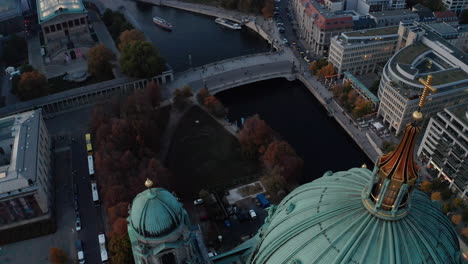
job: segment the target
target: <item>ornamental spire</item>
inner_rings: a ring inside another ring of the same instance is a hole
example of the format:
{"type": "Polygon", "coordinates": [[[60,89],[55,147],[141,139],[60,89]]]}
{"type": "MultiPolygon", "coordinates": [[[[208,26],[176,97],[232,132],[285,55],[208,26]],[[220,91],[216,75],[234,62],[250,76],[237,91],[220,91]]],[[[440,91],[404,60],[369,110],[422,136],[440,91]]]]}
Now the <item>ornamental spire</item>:
{"type": "Polygon", "coordinates": [[[392,219],[406,215],[406,210],[400,210],[406,208],[410,193],[418,177],[418,168],[414,161],[414,150],[416,139],[420,129],[417,123],[422,120],[423,116],[421,110],[424,105],[429,90],[435,93],[435,88],[431,86],[432,82],[432,76],[428,75],[426,80],[420,79],[419,81],[424,84],[424,89],[420,98],[417,110],[412,114],[413,122],[409,123],[406,128],[402,139],[397,148],[389,153],[381,156],[378,161],[375,173],[377,176],[377,181],[372,183],[370,188],[366,191],[366,196],[372,203],[365,203],[369,210],[375,214],[388,219],[392,219]]]}

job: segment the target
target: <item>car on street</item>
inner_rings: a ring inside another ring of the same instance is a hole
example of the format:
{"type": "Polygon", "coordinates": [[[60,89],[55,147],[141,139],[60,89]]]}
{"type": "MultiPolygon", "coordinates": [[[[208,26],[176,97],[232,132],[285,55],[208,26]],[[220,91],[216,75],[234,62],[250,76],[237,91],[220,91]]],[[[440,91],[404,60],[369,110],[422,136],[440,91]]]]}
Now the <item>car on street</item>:
{"type": "Polygon", "coordinates": [[[290,43],[294,46],[296,45],[296,42],[294,42],[290,43]]]}
{"type": "Polygon", "coordinates": [[[81,220],[79,216],[79,215],[76,216],[75,225],[76,231],[80,231],[81,229],[81,220]]]}
{"type": "Polygon", "coordinates": [[[194,205],[198,205],[203,203],[205,201],[202,199],[198,199],[194,200],[193,204],[194,202],[194,205]]]}
{"type": "Polygon", "coordinates": [[[78,189],[77,184],[74,183],[73,185],[73,189],[74,199],[77,200],[78,198],[78,189]]]}
{"type": "Polygon", "coordinates": [[[226,227],[230,227],[231,225],[231,223],[229,219],[226,219],[225,222],[226,227]]]}
{"type": "Polygon", "coordinates": [[[257,217],[256,212],[252,209],[250,210],[249,211],[250,216],[252,219],[256,219],[257,217]]]}
{"type": "Polygon", "coordinates": [[[308,63],[310,63],[310,60],[306,55],[303,59],[308,63]]]}
{"type": "Polygon", "coordinates": [[[77,240],[76,243],[77,254],[79,263],[82,264],[86,263],[85,262],[84,255],[83,244],[81,240],[77,240]]]}
{"type": "Polygon", "coordinates": [[[211,251],[208,253],[208,257],[210,257],[210,258],[218,255],[215,251],[211,251]]]}
{"type": "Polygon", "coordinates": [[[79,210],[79,208],[78,199],[74,199],[74,204],[73,202],[75,212],[78,212],[79,210]]]}

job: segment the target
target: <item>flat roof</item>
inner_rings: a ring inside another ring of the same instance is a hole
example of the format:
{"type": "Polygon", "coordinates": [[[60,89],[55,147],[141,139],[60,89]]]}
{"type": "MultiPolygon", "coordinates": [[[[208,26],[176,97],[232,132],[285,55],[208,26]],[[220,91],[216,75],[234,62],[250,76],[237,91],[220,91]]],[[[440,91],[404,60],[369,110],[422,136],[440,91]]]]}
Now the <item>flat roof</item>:
{"type": "Polygon", "coordinates": [[[459,120],[464,123],[465,126],[468,126],[468,103],[463,104],[459,105],[458,105],[447,108],[447,110],[455,116],[459,120]]]}
{"type": "Polygon", "coordinates": [[[402,9],[400,10],[390,10],[375,12],[370,12],[369,15],[375,17],[395,16],[404,15],[409,15],[414,14],[412,15],[418,16],[418,15],[410,10],[406,9],[402,9]]]}
{"type": "Polygon", "coordinates": [[[448,34],[456,34],[458,33],[457,29],[450,25],[444,22],[442,23],[433,23],[425,25],[438,33],[443,35],[448,34]]]}
{"type": "Polygon", "coordinates": [[[391,26],[389,27],[384,27],[369,29],[367,29],[355,31],[345,32],[341,34],[346,35],[352,37],[366,36],[370,36],[387,35],[398,34],[398,26],[391,26]]]}
{"type": "Polygon", "coordinates": [[[430,48],[420,42],[418,42],[402,49],[399,53],[396,54],[394,59],[397,63],[410,64],[419,56],[423,53],[430,50],[430,48]]]}
{"type": "Polygon", "coordinates": [[[55,17],[60,14],[67,13],[85,13],[86,10],[81,0],[37,0],[37,7],[38,13],[39,23],[43,23],[55,17]]]}
{"type": "Polygon", "coordinates": [[[36,174],[39,134],[39,129],[41,114],[41,110],[36,110],[5,117],[0,119],[0,145],[3,151],[2,155],[4,160],[7,159],[7,162],[2,163],[0,167],[0,198],[3,196],[8,196],[13,192],[30,187],[36,182],[36,174]]]}

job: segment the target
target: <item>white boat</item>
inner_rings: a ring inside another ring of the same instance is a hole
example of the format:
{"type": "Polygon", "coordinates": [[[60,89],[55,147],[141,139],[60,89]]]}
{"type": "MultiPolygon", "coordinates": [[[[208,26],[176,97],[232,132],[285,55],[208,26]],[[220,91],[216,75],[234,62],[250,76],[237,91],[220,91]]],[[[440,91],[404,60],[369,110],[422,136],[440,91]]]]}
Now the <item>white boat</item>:
{"type": "Polygon", "coordinates": [[[172,25],[170,23],[163,19],[159,17],[153,17],[153,23],[154,23],[159,26],[166,29],[171,30],[172,30],[172,25]]]}
{"type": "Polygon", "coordinates": [[[229,28],[231,29],[235,29],[237,30],[242,28],[241,24],[235,22],[222,18],[216,18],[215,21],[217,23],[224,26],[229,28]]]}

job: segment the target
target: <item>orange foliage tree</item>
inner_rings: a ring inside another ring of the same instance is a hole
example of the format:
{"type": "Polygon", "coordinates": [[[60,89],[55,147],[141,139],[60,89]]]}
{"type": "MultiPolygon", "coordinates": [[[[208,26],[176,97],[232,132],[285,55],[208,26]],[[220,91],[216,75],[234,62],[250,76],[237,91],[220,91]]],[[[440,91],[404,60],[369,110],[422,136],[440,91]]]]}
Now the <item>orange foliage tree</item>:
{"type": "Polygon", "coordinates": [[[323,78],[323,77],[332,76],[336,74],[335,70],[332,63],[327,63],[329,64],[319,70],[317,74],[317,76],[323,78]]]}
{"type": "Polygon", "coordinates": [[[274,12],[274,1],[272,0],[264,0],[264,6],[261,11],[264,17],[265,18],[269,18],[273,16],[274,12]]]}
{"type": "Polygon", "coordinates": [[[62,264],[67,262],[67,257],[63,250],[59,248],[53,248],[50,248],[49,254],[50,256],[50,260],[52,264],[62,264]]]}
{"type": "Polygon", "coordinates": [[[289,182],[294,182],[301,176],[303,165],[303,160],[298,156],[294,150],[286,141],[275,140],[269,144],[261,159],[267,169],[271,170],[276,167],[282,168],[280,170],[281,175],[289,182]]]}
{"type": "Polygon", "coordinates": [[[239,132],[238,136],[244,153],[251,157],[256,157],[260,154],[264,152],[269,143],[275,138],[275,134],[273,130],[268,126],[264,120],[260,119],[259,115],[258,114],[246,119],[241,130],[239,132]]]}
{"type": "Polygon", "coordinates": [[[48,94],[48,83],[47,79],[44,75],[37,71],[31,71],[29,72],[25,72],[21,75],[18,86],[15,90],[16,95],[22,100],[28,100],[44,96],[48,94]]]}
{"type": "Polygon", "coordinates": [[[432,192],[431,199],[431,200],[440,201],[441,199],[441,193],[439,192],[434,192],[433,194],[432,192]]]}
{"type": "Polygon", "coordinates": [[[111,62],[115,57],[111,50],[110,50],[105,46],[102,43],[91,48],[87,53],[88,71],[90,74],[95,76],[99,78],[106,78],[112,75],[112,66],[111,62]]]}
{"type": "Polygon", "coordinates": [[[222,103],[214,96],[209,96],[204,99],[204,106],[214,115],[218,117],[223,117],[226,115],[226,111],[222,103]]]}
{"type": "Polygon", "coordinates": [[[124,218],[118,218],[112,225],[112,235],[110,236],[119,236],[126,235],[127,233],[127,220],[124,218]]]}
{"type": "Polygon", "coordinates": [[[119,37],[119,42],[118,46],[121,51],[129,44],[135,41],[143,41],[146,39],[145,38],[144,34],[140,31],[135,29],[130,29],[132,30],[126,30],[121,33],[119,37]]]}

